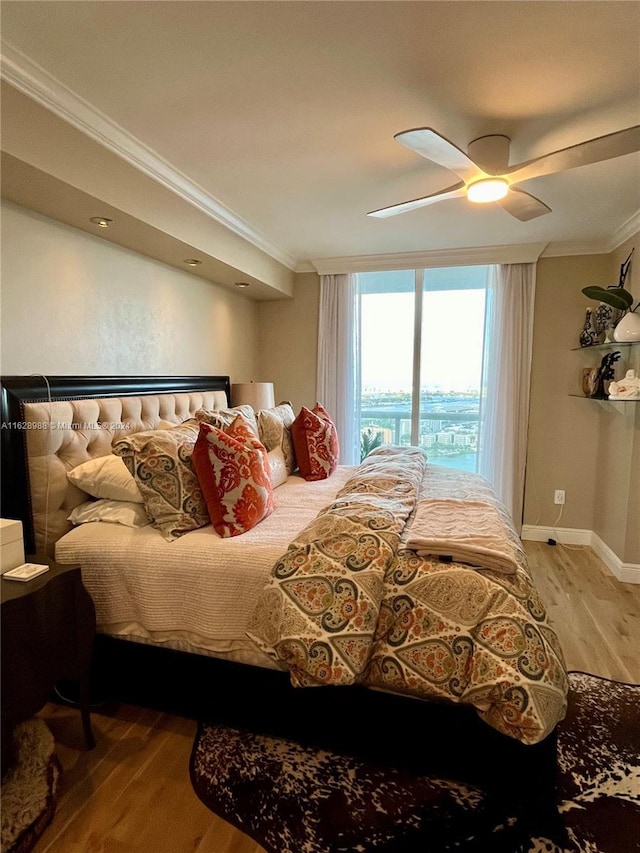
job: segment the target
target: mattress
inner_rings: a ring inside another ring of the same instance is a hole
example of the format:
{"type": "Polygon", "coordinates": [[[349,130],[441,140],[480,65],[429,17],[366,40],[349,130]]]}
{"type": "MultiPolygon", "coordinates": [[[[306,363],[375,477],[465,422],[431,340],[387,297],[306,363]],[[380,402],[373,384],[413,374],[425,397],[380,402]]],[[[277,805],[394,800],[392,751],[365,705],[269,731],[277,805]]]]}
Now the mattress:
{"type": "Polygon", "coordinates": [[[332,500],[354,471],[352,466],[339,466],[330,478],[310,483],[295,474],[274,491],[276,510],[257,526],[241,536],[222,539],[209,524],[169,543],[154,527],[130,528],[117,524],[98,522],[79,525],[57,541],[55,554],[57,562],[81,565],[84,584],[95,602],[98,633],[275,669],[277,664],[258,649],[245,633],[261,592],[276,561],[285,552],[290,541],[332,500]]]}

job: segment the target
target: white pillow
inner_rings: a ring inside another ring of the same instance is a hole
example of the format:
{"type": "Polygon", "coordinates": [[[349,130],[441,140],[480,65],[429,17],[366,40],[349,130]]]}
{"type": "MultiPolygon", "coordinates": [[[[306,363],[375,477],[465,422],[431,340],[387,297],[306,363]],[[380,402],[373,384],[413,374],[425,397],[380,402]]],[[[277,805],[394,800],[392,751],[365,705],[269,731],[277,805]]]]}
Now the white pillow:
{"type": "Polygon", "coordinates": [[[68,517],[69,521],[76,525],[91,522],[107,522],[116,523],[130,527],[142,527],[151,523],[142,504],[137,502],[101,499],[99,500],[85,502],[74,508],[68,517]]]}
{"type": "Polygon", "coordinates": [[[274,489],[286,481],[288,477],[284,453],[282,448],[279,447],[267,453],[271,474],[271,486],[274,489]]]}
{"type": "Polygon", "coordinates": [[[128,470],[121,457],[111,454],[92,459],[74,468],[66,474],[69,481],[85,492],[97,498],[143,503],[143,499],[135,480],[128,470]]]}

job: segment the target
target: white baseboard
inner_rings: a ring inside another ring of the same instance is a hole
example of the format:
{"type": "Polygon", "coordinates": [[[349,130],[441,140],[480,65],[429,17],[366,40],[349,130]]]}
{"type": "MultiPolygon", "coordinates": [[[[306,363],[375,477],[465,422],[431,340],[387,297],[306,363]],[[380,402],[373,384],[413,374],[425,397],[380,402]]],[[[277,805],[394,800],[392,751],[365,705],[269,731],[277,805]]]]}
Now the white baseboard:
{"type": "Polygon", "coordinates": [[[610,570],[619,582],[640,584],[640,564],[624,563],[606,543],[593,531],[584,529],[568,528],[555,528],[531,525],[523,525],[521,536],[523,540],[546,542],[550,538],[554,538],[558,543],[590,546],[610,570]]]}
{"type": "Polygon", "coordinates": [[[545,542],[550,538],[565,544],[588,545],[592,545],[592,531],[584,529],[548,527],[528,525],[523,525],[521,536],[522,540],[539,541],[545,542]]]}
{"type": "Polygon", "coordinates": [[[592,538],[591,546],[595,552],[608,567],[617,579],[622,582],[640,584],[640,564],[623,563],[612,550],[597,534],[593,533],[592,538]]]}

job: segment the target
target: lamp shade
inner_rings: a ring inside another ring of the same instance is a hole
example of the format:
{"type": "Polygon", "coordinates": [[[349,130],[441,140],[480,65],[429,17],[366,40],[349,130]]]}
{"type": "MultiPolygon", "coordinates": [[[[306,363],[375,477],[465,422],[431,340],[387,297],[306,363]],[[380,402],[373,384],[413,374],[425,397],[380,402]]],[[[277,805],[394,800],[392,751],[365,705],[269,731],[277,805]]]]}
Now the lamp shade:
{"type": "Polygon", "coordinates": [[[233,406],[246,405],[251,405],[254,410],[273,408],[275,406],[274,389],[273,383],[269,382],[249,382],[232,384],[231,391],[231,402],[233,406]]]}

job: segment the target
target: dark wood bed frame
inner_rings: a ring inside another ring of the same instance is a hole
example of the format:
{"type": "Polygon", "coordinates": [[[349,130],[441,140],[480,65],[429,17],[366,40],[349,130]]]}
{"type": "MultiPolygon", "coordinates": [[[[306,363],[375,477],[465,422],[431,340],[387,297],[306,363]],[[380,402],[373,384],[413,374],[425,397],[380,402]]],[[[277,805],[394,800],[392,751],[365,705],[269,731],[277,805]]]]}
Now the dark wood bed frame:
{"type": "MultiPolygon", "coordinates": [[[[469,707],[417,700],[355,687],[293,689],[285,673],[98,635],[95,644],[92,671],[92,703],[99,704],[116,701],[152,707],[205,720],[291,738],[336,751],[348,751],[377,762],[485,786],[527,819],[531,833],[552,834],[561,841],[562,830],[557,814],[555,782],[557,762],[555,731],[540,743],[529,747],[492,729],[469,707]]],[[[24,402],[217,390],[225,390],[228,400],[230,387],[228,376],[136,376],[132,377],[96,376],[11,376],[0,379],[2,426],[2,517],[22,519],[25,532],[25,551],[32,552],[33,543],[24,431],[13,425],[22,423],[24,402]]]]}

